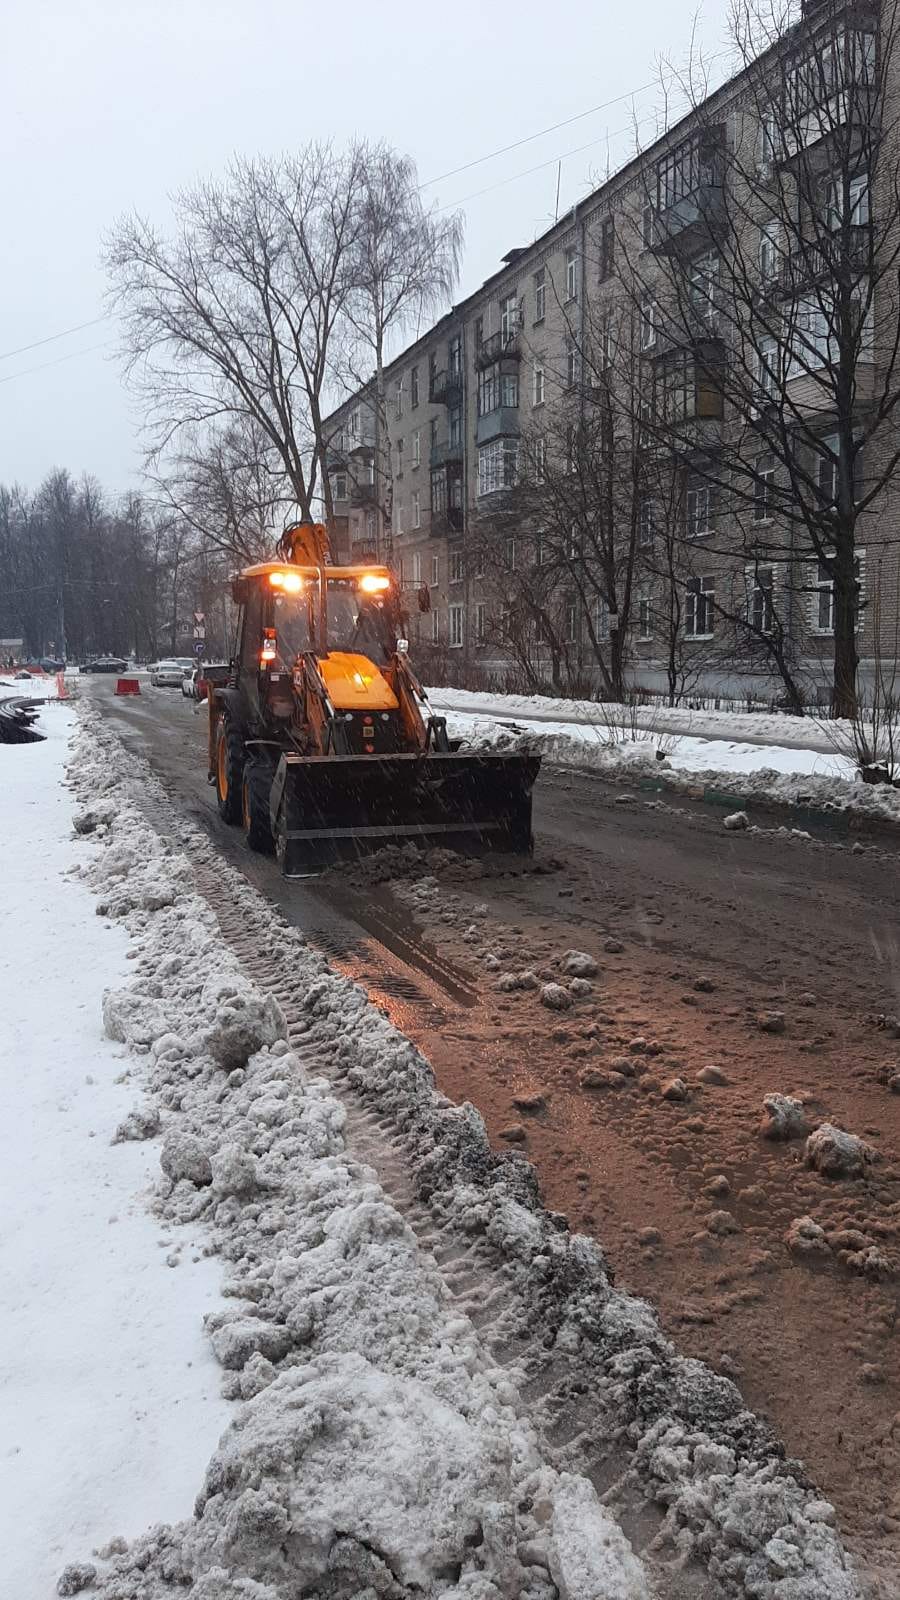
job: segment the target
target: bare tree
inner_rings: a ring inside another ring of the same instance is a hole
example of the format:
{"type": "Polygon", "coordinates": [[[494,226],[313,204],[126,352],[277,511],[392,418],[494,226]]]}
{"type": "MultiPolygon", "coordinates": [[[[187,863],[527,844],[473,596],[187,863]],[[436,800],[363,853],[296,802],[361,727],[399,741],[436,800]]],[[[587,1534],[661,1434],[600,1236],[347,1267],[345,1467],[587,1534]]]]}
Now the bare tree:
{"type": "Polygon", "coordinates": [[[867,519],[885,509],[900,456],[896,423],[900,337],[900,192],[897,126],[889,93],[896,65],[897,9],[892,0],[882,7],[808,0],[798,18],[765,0],[734,0],[731,29],[744,69],[726,95],[707,96],[702,66],[682,80],[692,102],[689,132],[676,136],[644,181],[642,214],[619,227],[626,291],[642,319],[642,338],[654,371],[647,422],[687,495],[700,487],[715,499],[717,516],[704,548],[731,561],[737,599],[715,594],[713,604],[782,677],[793,709],[803,709],[797,645],[803,631],[831,649],[833,711],[852,716],[857,706],[858,643],[866,605],[862,556],[867,519]]]}
{"type": "Polygon", "coordinates": [[[243,564],[262,559],[271,545],[274,530],[281,525],[294,497],[269,440],[255,422],[242,419],[220,428],[199,430],[196,434],[184,433],[180,448],[151,479],[162,505],[182,518],[211,552],[219,552],[243,564]]]}
{"type": "MultiPolygon", "coordinates": [[[[206,182],[175,196],[175,237],[164,240],[146,219],[130,215],[116,225],[106,245],[112,305],[122,318],[124,368],[148,405],[149,457],[156,465],[185,431],[192,436],[210,424],[250,424],[260,431],[277,457],[302,516],[312,519],[319,475],[326,459],[321,400],[331,373],[334,335],[352,289],[361,209],[361,156],[358,148],[338,155],[330,146],[311,144],[299,153],[272,160],[234,160],[222,183],[206,182]]],[[[322,484],[328,518],[333,514],[327,473],[322,484]]]]}
{"type": "Polygon", "coordinates": [[[451,298],[458,276],[463,237],[463,215],[460,211],[444,216],[423,206],[415,163],[383,143],[357,145],[354,155],[359,174],[352,271],[353,285],[346,303],[346,369],[353,388],[369,382],[370,363],[374,364],[371,394],[374,433],[373,453],[380,517],[389,552],[393,513],[393,483],[390,424],[384,374],[385,354],[393,335],[418,329],[422,321],[451,298]]]}

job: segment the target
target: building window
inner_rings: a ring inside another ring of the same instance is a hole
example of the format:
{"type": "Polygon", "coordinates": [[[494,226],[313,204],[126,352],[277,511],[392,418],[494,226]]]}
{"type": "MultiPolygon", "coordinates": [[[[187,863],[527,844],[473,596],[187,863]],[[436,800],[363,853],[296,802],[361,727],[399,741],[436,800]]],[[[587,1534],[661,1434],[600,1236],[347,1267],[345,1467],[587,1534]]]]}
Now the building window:
{"type": "Polygon", "coordinates": [[[416,408],[419,403],[419,370],[418,366],[414,366],[411,370],[410,379],[410,400],[411,408],[416,408]]]}
{"type": "Polygon", "coordinates": [[[429,426],[429,438],[430,448],[434,449],[438,441],[438,426],[437,419],[431,418],[429,426]]]}
{"type": "Polygon", "coordinates": [[[595,636],[599,642],[607,642],[611,635],[611,615],[609,605],[605,598],[599,595],[595,597],[593,607],[595,636]]]}
{"type": "Polygon", "coordinates": [[[449,634],[449,644],[451,648],[461,648],[463,644],[463,607],[458,604],[449,605],[448,612],[449,634]]]}
{"type": "Polygon", "coordinates": [[[448,369],[451,376],[456,377],[460,376],[462,365],[462,344],[460,335],[456,335],[448,343],[448,369]]]}
{"type": "Polygon", "coordinates": [[[535,302],[534,319],[535,323],[543,322],[545,317],[546,291],[545,269],[541,268],[534,275],[534,290],[535,302]]]}
{"type": "Polygon", "coordinates": [[[565,643],[572,644],[577,643],[578,623],[578,611],[575,598],[567,595],[565,605],[565,643]]]}
{"type": "Polygon", "coordinates": [[[374,511],[368,511],[366,519],[366,534],[370,549],[375,547],[376,531],[376,519],[374,511]]]}
{"type": "Polygon", "coordinates": [[[533,370],[533,386],[532,403],[535,408],[544,404],[545,396],[545,375],[543,366],[535,363],[533,370]]]}
{"type": "Polygon", "coordinates": [[[836,176],[829,181],[827,198],[828,226],[834,231],[840,230],[844,218],[845,206],[844,188],[846,183],[846,207],[848,223],[852,226],[864,226],[870,222],[869,177],[868,172],[861,172],[847,181],[845,175],[836,176]]]}
{"type": "Polygon", "coordinates": [[[535,481],[539,484],[543,484],[546,479],[546,438],[542,435],[535,440],[534,453],[535,481]]]}
{"type": "Polygon", "coordinates": [[[506,566],[509,571],[516,571],[516,540],[511,537],[506,539],[505,555],[506,553],[506,566]]]}
{"type": "Polygon", "coordinates": [[[758,464],[753,491],[753,521],[758,524],[769,523],[772,519],[773,492],[775,476],[775,468],[771,458],[766,457],[758,464]]]}
{"type": "Polygon", "coordinates": [[[397,533],[401,535],[405,532],[404,523],[404,510],[402,502],[398,500],[395,507],[395,520],[397,533]]]}
{"type": "Polygon", "coordinates": [[[396,449],[396,476],[401,478],[403,474],[404,456],[404,440],[401,438],[396,441],[395,451],[396,449]]]}
{"type": "Polygon", "coordinates": [[[714,635],[715,579],[711,576],[692,579],[687,588],[685,612],[685,636],[692,639],[710,638],[714,635]]]}
{"type": "MultiPolygon", "coordinates": [[[[818,562],[813,565],[810,572],[810,621],[813,632],[820,634],[833,634],[835,615],[834,581],[825,562],[818,562]]],[[[863,606],[865,595],[865,551],[861,550],[855,555],[854,566],[856,582],[856,628],[861,627],[863,606]]]]}
{"type": "Polygon", "coordinates": [[[569,390],[575,388],[578,380],[578,348],[573,342],[568,341],[566,351],[566,385],[569,390]]]}
{"type": "Polygon", "coordinates": [[[403,406],[404,384],[402,376],[396,381],[395,398],[395,415],[399,421],[403,415],[403,406]]]}
{"type": "Polygon", "coordinates": [[[650,496],[645,495],[640,498],[638,506],[638,544],[640,548],[645,549],[652,547],[654,540],[655,524],[654,511],[654,503],[650,496]]]}
{"type": "Polygon", "coordinates": [[[450,408],[448,419],[448,436],[450,446],[456,448],[460,446],[462,434],[462,410],[460,406],[450,408]]]}
{"type": "MultiPolygon", "coordinates": [[[[820,439],[820,451],[816,460],[816,473],[819,492],[824,503],[828,508],[837,504],[840,488],[840,471],[841,443],[839,434],[831,434],[820,439]]],[[[853,460],[853,496],[857,503],[862,496],[862,452],[857,448],[853,460]]]]}
{"type": "Polygon", "coordinates": [[[513,440],[496,440],[479,448],[478,459],[479,476],[478,483],[478,493],[481,497],[515,486],[517,472],[517,443],[513,440]]]}
{"type": "Polygon", "coordinates": [[[421,525],[420,498],[420,493],[416,490],[412,496],[412,525],[414,529],[419,529],[421,525]]]}
{"type": "Polygon", "coordinates": [[[455,550],[450,552],[449,559],[449,581],[452,585],[463,581],[464,572],[463,567],[463,556],[461,551],[455,550]]]}
{"type": "Polygon", "coordinates": [[[768,634],[773,631],[775,618],[773,601],[774,583],[774,569],[770,566],[746,569],[745,576],[747,587],[747,613],[749,624],[756,632],[768,634]]]}
{"type": "Polygon", "coordinates": [[[568,247],[565,252],[565,263],[566,297],[567,301],[576,299],[578,290],[578,259],[576,247],[568,247]]]}
{"type": "Polygon", "coordinates": [[[690,293],[692,308],[697,319],[708,330],[714,329],[716,322],[718,291],[719,261],[715,254],[707,254],[694,263],[691,270],[690,285],[690,293]]]}
{"type": "Polygon", "coordinates": [[[359,408],[355,408],[351,413],[348,420],[348,436],[355,441],[361,437],[361,417],[359,408]]]}
{"type": "Polygon", "coordinates": [[[758,370],[758,383],[760,404],[764,404],[776,398],[779,390],[779,354],[777,341],[774,336],[763,336],[760,340],[757,356],[758,370]]]}
{"type": "Polygon", "coordinates": [[[506,345],[512,340],[518,330],[519,320],[518,300],[516,294],[509,294],[500,301],[500,330],[502,343],[506,345]]]}
{"type": "Polygon", "coordinates": [[[439,555],[433,554],[431,558],[431,586],[436,587],[439,583],[439,555]]]}
{"type": "Polygon", "coordinates": [[[577,431],[574,424],[568,423],[566,430],[566,440],[564,464],[566,475],[574,474],[576,467],[577,439],[577,431]]]}
{"type": "Polygon", "coordinates": [[[432,643],[436,645],[440,643],[440,614],[436,609],[431,612],[431,625],[432,643]]]}
{"type": "Polygon", "coordinates": [[[412,436],[412,463],[413,467],[418,467],[421,463],[421,431],[417,429],[412,436]]]}
{"type": "Polygon", "coordinates": [[[688,537],[693,538],[705,536],[712,531],[712,499],[711,486],[707,484],[689,485],[686,494],[686,529],[688,537]]]}
{"type": "Polygon", "coordinates": [[[503,373],[500,378],[500,400],[501,406],[509,408],[517,408],[519,403],[519,382],[517,373],[503,373]]]}
{"type": "Polygon", "coordinates": [[[474,613],[475,639],[476,645],[484,645],[486,634],[486,605],[482,601],[475,604],[474,613]]]}
{"type": "Polygon", "coordinates": [[[480,579],[485,577],[485,555],[483,547],[479,547],[474,555],[474,577],[480,579]]]}
{"type": "Polygon", "coordinates": [[[614,267],[615,247],[615,225],[612,217],[608,217],[603,220],[601,227],[599,259],[599,278],[601,282],[608,280],[612,275],[614,267]]]}
{"type": "Polygon", "coordinates": [[[765,286],[772,283],[779,277],[781,233],[780,222],[770,221],[764,225],[760,232],[758,251],[758,261],[760,280],[765,286]]]}
{"type": "Polygon", "coordinates": [[[566,552],[567,560],[572,561],[578,560],[580,555],[580,536],[578,528],[571,528],[568,534],[566,542],[566,552]]]}
{"type": "Polygon", "coordinates": [[[646,297],[641,301],[640,314],[640,350],[646,351],[654,347],[656,343],[656,306],[652,297],[646,297]]]}
{"type": "Polygon", "coordinates": [[[477,382],[477,413],[478,417],[487,415],[498,407],[500,402],[500,390],[499,363],[479,370],[477,382]]]}
{"type": "Polygon", "coordinates": [[[414,586],[419,587],[422,581],[422,568],[421,553],[417,551],[413,553],[412,560],[412,579],[414,586]]]}
{"type": "Polygon", "coordinates": [[[652,249],[655,243],[655,209],[652,203],[648,201],[642,206],[641,229],[642,249],[652,249]]]}
{"type": "Polygon", "coordinates": [[[638,637],[642,640],[649,640],[652,636],[652,621],[650,596],[648,591],[642,589],[638,596],[638,637]]]}
{"type": "Polygon", "coordinates": [[[347,499],[348,495],[348,479],[346,473],[337,473],[333,480],[333,498],[337,501],[342,501],[347,499]]]}
{"type": "Polygon", "coordinates": [[[601,327],[600,358],[601,370],[606,371],[610,369],[613,363],[613,320],[611,315],[607,314],[603,320],[601,327]]]}
{"type": "Polygon", "coordinates": [[[757,134],[756,157],[757,172],[761,176],[766,176],[770,174],[775,164],[778,139],[778,121],[775,109],[764,111],[760,121],[757,134]]]}

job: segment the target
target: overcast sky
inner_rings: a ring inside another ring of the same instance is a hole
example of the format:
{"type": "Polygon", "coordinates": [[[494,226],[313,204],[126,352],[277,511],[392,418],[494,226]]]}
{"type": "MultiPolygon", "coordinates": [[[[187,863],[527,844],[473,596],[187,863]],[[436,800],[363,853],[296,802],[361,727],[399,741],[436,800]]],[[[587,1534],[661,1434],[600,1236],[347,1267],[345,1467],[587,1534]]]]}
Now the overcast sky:
{"type": "MultiPolygon", "coordinates": [[[[108,320],[12,357],[7,353],[103,316],[104,281],[98,257],[102,233],[122,211],[133,208],[165,224],[170,193],[196,177],[219,173],[232,153],[274,153],[316,138],[383,137],[416,160],[427,198],[466,211],[466,245],[460,296],[478,286],[509,248],[527,243],[554,219],[558,157],[562,157],[561,210],[631,153],[635,114],[650,137],[660,97],[653,84],[660,55],[686,61],[693,26],[694,0],[514,0],[451,0],[432,5],[407,0],[67,0],[5,0],[0,78],[0,167],[4,223],[0,248],[0,481],[34,485],[53,465],[96,474],[113,493],[137,484],[140,477],[140,417],[111,357],[116,331],[108,320]],[[442,174],[616,98],[616,103],[450,178],[442,174]]],[[[724,53],[726,0],[705,0],[698,31],[708,51],[724,53]]]]}

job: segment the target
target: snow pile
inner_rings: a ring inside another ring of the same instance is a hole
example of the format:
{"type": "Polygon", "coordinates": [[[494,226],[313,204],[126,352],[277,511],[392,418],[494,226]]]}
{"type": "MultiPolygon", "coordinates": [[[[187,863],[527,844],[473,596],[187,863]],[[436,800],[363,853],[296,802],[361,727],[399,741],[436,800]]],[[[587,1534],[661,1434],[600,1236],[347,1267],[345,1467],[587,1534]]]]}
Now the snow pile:
{"type": "MultiPolygon", "coordinates": [[[[680,794],[707,788],[718,789],[750,801],[779,805],[812,807],[837,813],[852,811],[876,820],[900,823],[900,791],[885,785],[855,783],[848,763],[844,776],[807,774],[763,765],[750,770],[674,767],[668,757],[660,760],[650,737],[633,742],[609,743],[599,741],[594,730],[581,730],[543,732],[537,727],[527,732],[513,731],[496,722],[451,718],[447,719],[451,733],[473,747],[541,754],[551,764],[598,772],[610,777],[625,775],[630,781],[641,780],[680,794]]],[[[740,828],[741,824],[730,818],[726,825],[740,828]]],[[[761,755],[757,749],[754,760],[764,759],[761,755]]]]}
{"type": "MultiPolygon", "coordinates": [[[[107,1025],[147,1058],[147,1086],[163,1120],[165,1165],[156,1203],[164,1217],[207,1224],[213,1248],[230,1264],[232,1307],[207,1319],[228,1394],[246,1403],[211,1461],[193,1522],[155,1531],[118,1558],[100,1584],[105,1600],[155,1600],[188,1586],[199,1600],[296,1600],[302,1597],[442,1596],[444,1600],[594,1600],[599,1595],[636,1600],[651,1593],[641,1564],[586,1479],[549,1465],[540,1432],[541,1412],[525,1413],[513,1374],[495,1365],[466,1318],[453,1311],[442,1278],[370,1171],[347,1156],[342,1106],[308,1064],[324,1059],[402,1133],[415,1192],[456,1236],[492,1247],[512,1292],[492,1336],[522,1349],[521,1376],[541,1371],[548,1352],[593,1399],[603,1438],[645,1497],[666,1509],[663,1540],[680,1559],[703,1558],[724,1594],[783,1600],[857,1600],[858,1586],[831,1524],[833,1514],[784,1462],[781,1450],[729,1381],[677,1355],[646,1304],[614,1290],[599,1246],[568,1231],[540,1205],[534,1171],[516,1155],[493,1155],[479,1113],[437,1094],[428,1064],[351,983],[332,972],[236,873],[216,862],[248,931],[264,937],[275,963],[305,986],[305,1017],[290,1048],[277,1010],[247,982],[190,882],[189,863],[145,825],[127,799],[126,763],[114,738],[94,718],[75,773],[87,792],[117,795],[116,819],[97,830],[105,846],[85,870],[111,914],[124,916],[138,955],[132,986],[106,1000],[107,1025]]],[[[184,824],[181,835],[199,855],[207,847],[199,832],[184,824]]]]}

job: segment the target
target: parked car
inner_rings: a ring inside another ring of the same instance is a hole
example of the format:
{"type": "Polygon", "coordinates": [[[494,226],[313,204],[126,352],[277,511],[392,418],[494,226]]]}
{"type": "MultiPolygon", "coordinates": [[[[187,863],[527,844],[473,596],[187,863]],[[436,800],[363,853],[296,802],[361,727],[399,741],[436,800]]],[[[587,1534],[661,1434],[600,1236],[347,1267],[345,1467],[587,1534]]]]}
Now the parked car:
{"type": "Polygon", "coordinates": [[[191,676],[196,666],[196,657],[184,657],[180,658],[173,658],[182,669],[183,673],[187,677],[191,676]]]}
{"type": "Polygon", "coordinates": [[[151,671],[151,684],[156,687],[180,687],[183,679],[183,668],[176,659],[167,659],[159,662],[151,671]]]}
{"type": "Polygon", "coordinates": [[[57,658],[46,657],[41,659],[40,665],[45,672],[49,674],[53,674],[65,670],[65,662],[57,658]]]}
{"type": "Polygon", "coordinates": [[[227,662],[209,662],[196,665],[189,679],[185,679],[182,685],[183,694],[199,701],[207,699],[209,681],[226,682],[230,668],[227,662]]]}
{"type": "Polygon", "coordinates": [[[79,669],[81,673],[124,673],[127,669],[127,662],[122,658],[111,656],[101,656],[88,659],[79,669]]]}

